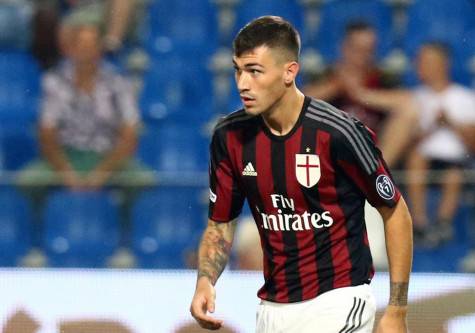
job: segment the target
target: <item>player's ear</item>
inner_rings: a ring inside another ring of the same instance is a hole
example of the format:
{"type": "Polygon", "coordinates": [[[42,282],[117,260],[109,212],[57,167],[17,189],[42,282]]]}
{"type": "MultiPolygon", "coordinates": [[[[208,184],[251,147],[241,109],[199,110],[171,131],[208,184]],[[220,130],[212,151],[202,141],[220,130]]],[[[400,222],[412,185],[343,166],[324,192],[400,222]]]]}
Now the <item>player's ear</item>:
{"type": "Polygon", "coordinates": [[[286,66],[284,74],[284,81],[286,85],[290,85],[294,82],[299,71],[300,66],[299,63],[295,61],[291,61],[291,62],[286,63],[285,67],[286,66]]]}

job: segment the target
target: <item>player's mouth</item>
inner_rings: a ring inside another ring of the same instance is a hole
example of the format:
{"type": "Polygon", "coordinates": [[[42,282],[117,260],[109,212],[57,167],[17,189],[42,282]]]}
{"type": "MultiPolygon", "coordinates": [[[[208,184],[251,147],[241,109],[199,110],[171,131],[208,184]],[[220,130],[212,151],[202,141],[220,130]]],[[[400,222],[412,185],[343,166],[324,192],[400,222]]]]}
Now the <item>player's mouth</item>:
{"type": "Polygon", "coordinates": [[[242,101],[245,106],[249,106],[252,105],[255,101],[255,99],[247,95],[242,95],[240,96],[242,101]]]}

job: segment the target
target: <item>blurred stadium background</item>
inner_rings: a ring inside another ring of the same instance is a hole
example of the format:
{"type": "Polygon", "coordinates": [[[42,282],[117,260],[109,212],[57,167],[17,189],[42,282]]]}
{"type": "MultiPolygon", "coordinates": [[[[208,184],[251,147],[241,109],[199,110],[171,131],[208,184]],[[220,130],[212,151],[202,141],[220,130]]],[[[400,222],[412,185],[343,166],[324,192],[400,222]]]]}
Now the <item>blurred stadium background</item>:
{"type": "MultiPolygon", "coordinates": [[[[206,223],[207,205],[207,147],[211,129],[217,118],[240,107],[240,100],[234,88],[230,46],[237,29],[253,18],[266,14],[281,15],[294,23],[301,33],[303,45],[301,82],[322,71],[338,57],[338,46],[345,24],[352,19],[364,19],[376,27],[379,37],[377,56],[379,65],[402,76],[405,87],[417,85],[412,60],[420,44],[428,40],[442,40],[451,46],[453,59],[452,73],[456,81],[473,89],[475,76],[475,0],[144,0],[137,38],[110,59],[133,81],[137,91],[143,123],[137,157],[155,171],[155,185],[137,198],[131,211],[129,241],[125,246],[119,242],[119,212],[117,191],[105,189],[94,193],[73,193],[61,189],[49,195],[44,211],[41,247],[46,259],[39,264],[25,261],[25,256],[32,250],[33,214],[29,203],[15,187],[15,175],[25,164],[39,156],[36,128],[41,96],[40,83],[43,72],[31,53],[32,21],[36,1],[20,0],[0,0],[0,218],[0,300],[3,332],[59,332],[61,322],[67,326],[65,332],[151,332],[155,322],[162,330],[153,332],[172,332],[180,321],[188,321],[188,303],[192,295],[194,274],[182,270],[194,267],[194,252],[206,223]],[[122,264],[109,260],[117,251],[127,254],[122,264]],[[107,318],[122,318],[128,327],[115,326],[107,318]],[[91,268],[130,268],[134,270],[110,270],[90,271],[91,268]],[[103,323],[88,329],[85,321],[103,323]],[[22,325],[14,326],[17,318],[22,325]],[[68,308],[64,304],[77,304],[68,308]]],[[[416,311],[426,324],[414,324],[412,332],[475,332],[475,281],[472,276],[463,274],[459,262],[475,242],[475,179],[473,170],[466,170],[464,189],[455,224],[455,239],[449,243],[434,249],[416,248],[414,260],[415,282],[411,292],[416,311]]],[[[218,290],[218,310],[222,303],[224,316],[235,322],[236,332],[250,332],[254,318],[255,292],[260,276],[228,272],[222,284],[238,292],[241,284],[246,293],[233,293],[220,286],[218,290]],[[247,323],[237,321],[241,310],[247,323]],[[231,298],[241,307],[230,306],[231,298]]],[[[383,272],[376,280],[378,303],[382,308],[387,292],[384,286],[387,277],[383,272]]],[[[429,207],[434,211],[440,197],[436,186],[429,191],[429,207]]],[[[378,259],[385,250],[377,233],[374,242],[378,259]]],[[[404,188],[404,170],[396,170],[394,174],[404,188]]],[[[234,256],[230,264],[231,271],[238,266],[234,256]]],[[[384,270],[385,264],[383,260],[376,263],[384,270]]]]}

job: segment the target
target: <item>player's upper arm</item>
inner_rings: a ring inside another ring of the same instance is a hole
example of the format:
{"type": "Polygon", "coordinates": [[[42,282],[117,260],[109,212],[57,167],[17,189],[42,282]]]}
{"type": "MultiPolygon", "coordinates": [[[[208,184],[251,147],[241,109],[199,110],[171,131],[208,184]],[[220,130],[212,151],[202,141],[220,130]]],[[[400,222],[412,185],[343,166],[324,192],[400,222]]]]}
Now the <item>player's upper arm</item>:
{"type": "Polygon", "coordinates": [[[377,148],[375,135],[360,122],[355,120],[352,126],[352,131],[346,131],[338,132],[332,141],[332,150],[335,157],[337,164],[348,177],[362,192],[370,204],[376,207],[383,206],[394,207],[401,196],[399,191],[395,185],[389,170],[383,158],[381,151],[377,148]]]}

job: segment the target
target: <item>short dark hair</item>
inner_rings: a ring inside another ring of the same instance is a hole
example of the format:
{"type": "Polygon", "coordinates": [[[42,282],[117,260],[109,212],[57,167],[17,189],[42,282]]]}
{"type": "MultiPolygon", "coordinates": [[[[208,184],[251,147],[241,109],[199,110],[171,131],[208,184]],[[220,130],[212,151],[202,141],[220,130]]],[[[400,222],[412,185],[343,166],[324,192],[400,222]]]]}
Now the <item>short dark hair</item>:
{"type": "Polygon", "coordinates": [[[351,34],[356,32],[367,31],[375,31],[374,27],[369,23],[367,21],[361,20],[355,20],[349,22],[345,25],[344,34],[345,37],[347,37],[351,34]]]}
{"type": "Polygon", "coordinates": [[[238,33],[233,42],[234,54],[239,57],[244,53],[260,46],[266,46],[270,48],[281,48],[288,51],[291,60],[298,61],[300,50],[300,38],[299,34],[292,24],[281,17],[277,16],[262,16],[246,24],[238,33]]]}

